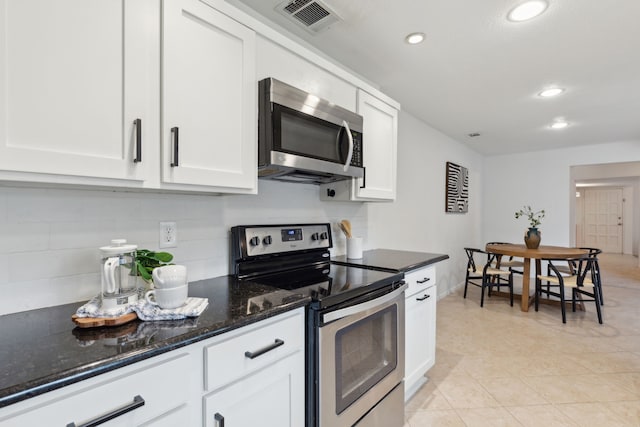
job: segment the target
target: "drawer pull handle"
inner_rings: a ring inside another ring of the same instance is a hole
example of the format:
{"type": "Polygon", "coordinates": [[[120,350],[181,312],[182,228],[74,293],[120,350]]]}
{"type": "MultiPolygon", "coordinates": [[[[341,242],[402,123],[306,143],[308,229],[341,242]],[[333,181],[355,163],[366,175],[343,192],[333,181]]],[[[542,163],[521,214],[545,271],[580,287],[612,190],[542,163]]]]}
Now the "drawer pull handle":
{"type": "Polygon", "coordinates": [[[170,129],[173,136],[173,160],[170,164],[171,167],[178,167],[179,165],[179,129],[178,127],[174,127],[170,129]]]}
{"type": "Polygon", "coordinates": [[[245,357],[252,359],[253,359],[262,355],[280,346],[284,345],[284,341],[279,339],[275,339],[274,343],[265,347],[254,352],[246,351],[245,353],[245,357]]]}
{"type": "Polygon", "coordinates": [[[419,297],[415,299],[418,301],[423,301],[429,298],[430,296],[431,295],[426,295],[426,294],[422,297],[419,297]]]}
{"type": "Polygon", "coordinates": [[[136,395],[133,400],[133,402],[128,404],[109,413],[100,416],[94,419],[83,424],[77,426],[74,422],[67,424],[67,427],[92,427],[97,426],[134,410],[140,407],[145,405],[145,401],[140,395],[136,395]]]}
{"type": "Polygon", "coordinates": [[[224,417],[219,413],[217,413],[214,415],[214,419],[215,427],[224,427],[225,422],[224,417]]]}
{"type": "Polygon", "coordinates": [[[142,122],[139,118],[134,121],[134,123],[136,130],[136,154],[134,159],[133,160],[134,163],[142,162],[142,122]]]}
{"type": "Polygon", "coordinates": [[[421,284],[424,283],[428,282],[431,279],[428,277],[426,277],[422,280],[417,280],[417,283],[421,284]]]}

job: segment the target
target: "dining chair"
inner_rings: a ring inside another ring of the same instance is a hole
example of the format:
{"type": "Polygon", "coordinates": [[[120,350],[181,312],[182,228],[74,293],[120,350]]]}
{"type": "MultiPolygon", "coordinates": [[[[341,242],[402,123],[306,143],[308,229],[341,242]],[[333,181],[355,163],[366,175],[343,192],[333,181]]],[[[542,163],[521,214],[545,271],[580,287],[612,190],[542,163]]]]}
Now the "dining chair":
{"type": "Polygon", "coordinates": [[[586,254],[572,259],[560,258],[544,258],[541,260],[547,262],[549,275],[537,275],[535,297],[534,301],[535,307],[535,311],[538,311],[539,305],[539,300],[543,291],[549,296],[554,296],[558,298],[561,306],[562,320],[566,324],[566,289],[570,290],[571,294],[572,311],[575,312],[577,302],[587,302],[591,301],[595,302],[596,310],[599,324],[603,324],[600,298],[601,294],[600,285],[600,280],[596,276],[594,268],[595,257],[590,254],[586,254]],[[568,261],[573,270],[572,274],[563,273],[559,268],[568,261]],[[547,289],[542,291],[543,282],[546,282],[547,289]],[[589,299],[583,299],[584,295],[589,299]]]}
{"type": "Polygon", "coordinates": [[[481,288],[481,302],[480,306],[483,307],[484,302],[485,288],[488,288],[488,295],[491,296],[491,287],[508,286],[510,295],[510,305],[513,306],[513,271],[497,268],[494,267],[498,254],[487,252],[479,249],[466,247],[464,249],[468,258],[464,292],[463,296],[466,300],[468,285],[470,284],[481,288]],[[500,283],[499,279],[504,276],[507,276],[507,282],[500,283]],[[481,257],[484,263],[479,263],[481,257]]]}
{"type": "MultiPolygon", "coordinates": [[[[524,259],[514,258],[514,256],[509,256],[507,260],[505,256],[499,254],[496,258],[496,268],[506,267],[510,269],[514,273],[522,275],[524,266],[524,259]]],[[[486,245],[495,245],[508,244],[507,242],[490,242],[486,245]]]]}
{"type": "MultiPolygon", "coordinates": [[[[598,260],[598,256],[602,253],[601,249],[589,247],[580,247],[579,249],[587,250],[589,255],[593,260],[590,267],[593,269],[594,283],[596,283],[600,299],[600,304],[604,305],[601,277],[598,260]]],[[[572,260],[565,260],[567,261],[566,265],[557,265],[557,270],[564,275],[571,275],[575,274],[576,268],[576,263],[572,260]]],[[[551,275],[551,271],[549,267],[547,267],[547,275],[551,275]]],[[[548,295],[549,286],[544,292],[548,295]]]]}

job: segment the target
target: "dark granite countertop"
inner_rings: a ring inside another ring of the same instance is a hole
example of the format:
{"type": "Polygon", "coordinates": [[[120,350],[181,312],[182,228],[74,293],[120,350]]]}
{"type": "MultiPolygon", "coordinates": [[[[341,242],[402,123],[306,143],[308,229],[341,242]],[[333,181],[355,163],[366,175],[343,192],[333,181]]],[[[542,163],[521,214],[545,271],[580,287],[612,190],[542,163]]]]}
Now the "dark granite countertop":
{"type": "Polygon", "coordinates": [[[0,408],[38,395],[223,333],[309,304],[309,297],[299,294],[249,282],[238,283],[231,275],[189,283],[189,297],[208,297],[210,306],[198,317],[175,321],[159,321],[145,322],[138,320],[116,327],[76,328],[70,317],[85,301],[53,307],[0,316],[0,408]]]}
{"type": "Polygon", "coordinates": [[[365,268],[376,269],[392,272],[406,272],[423,267],[448,259],[450,257],[445,254],[440,254],[384,249],[376,249],[363,252],[363,259],[348,259],[345,255],[332,257],[331,262],[342,265],[346,265],[357,266],[365,268]]]}

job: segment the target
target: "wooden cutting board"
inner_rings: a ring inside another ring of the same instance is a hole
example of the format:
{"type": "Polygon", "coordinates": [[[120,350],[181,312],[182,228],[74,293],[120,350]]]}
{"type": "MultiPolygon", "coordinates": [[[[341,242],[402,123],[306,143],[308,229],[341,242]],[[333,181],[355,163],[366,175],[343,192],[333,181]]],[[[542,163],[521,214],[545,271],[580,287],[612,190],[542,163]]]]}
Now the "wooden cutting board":
{"type": "Polygon", "coordinates": [[[137,314],[134,312],[117,317],[111,318],[99,318],[79,317],[75,314],[71,317],[73,322],[80,328],[85,328],[105,326],[117,326],[137,319],[137,314]]]}

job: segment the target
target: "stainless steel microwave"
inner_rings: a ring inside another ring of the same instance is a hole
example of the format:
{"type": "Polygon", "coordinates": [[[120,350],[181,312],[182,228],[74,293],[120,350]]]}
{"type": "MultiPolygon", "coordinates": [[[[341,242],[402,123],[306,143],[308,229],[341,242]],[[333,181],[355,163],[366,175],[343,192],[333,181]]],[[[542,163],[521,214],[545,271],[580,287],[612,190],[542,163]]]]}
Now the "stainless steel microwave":
{"type": "Polygon", "coordinates": [[[318,184],[364,176],[363,153],[363,119],[360,115],[272,78],[266,78],[259,83],[258,177],[295,182],[313,183],[318,184]]]}

